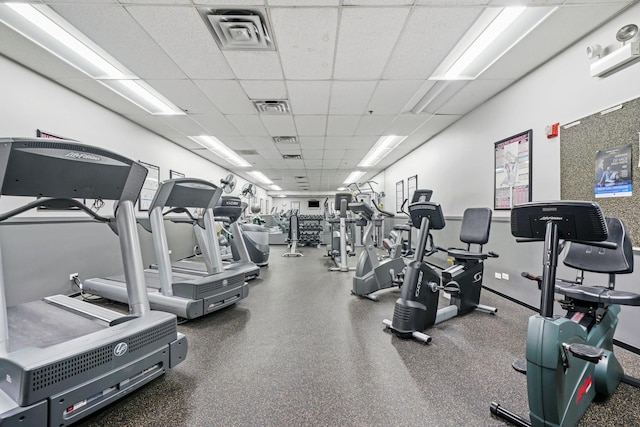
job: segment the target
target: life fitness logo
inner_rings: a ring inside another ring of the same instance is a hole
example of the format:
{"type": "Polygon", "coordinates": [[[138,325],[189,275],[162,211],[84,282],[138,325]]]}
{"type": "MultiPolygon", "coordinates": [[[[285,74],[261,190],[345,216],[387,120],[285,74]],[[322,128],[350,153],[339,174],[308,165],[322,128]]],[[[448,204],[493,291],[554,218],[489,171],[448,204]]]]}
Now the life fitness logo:
{"type": "Polygon", "coordinates": [[[592,378],[590,374],[585,380],[579,387],[576,399],[576,403],[577,405],[580,401],[584,396],[584,395],[588,393],[592,385],[592,378]]]}
{"type": "Polygon", "coordinates": [[[82,160],[87,160],[100,161],[101,159],[99,156],[83,153],[74,152],[70,152],[65,155],[65,157],[82,160]]]}
{"type": "Polygon", "coordinates": [[[113,352],[116,357],[118,357],[122,356],[127,352],[128,348],[128,344],[124,342],[119,342],[115,347],[113,352]]]}

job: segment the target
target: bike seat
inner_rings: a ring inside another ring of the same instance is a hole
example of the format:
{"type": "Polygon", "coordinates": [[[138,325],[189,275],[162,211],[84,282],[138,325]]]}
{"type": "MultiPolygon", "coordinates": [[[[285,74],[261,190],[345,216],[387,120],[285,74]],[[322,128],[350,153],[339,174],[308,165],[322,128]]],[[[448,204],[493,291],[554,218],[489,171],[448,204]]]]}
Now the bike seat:
{"type": "Polygon", "coordinates": [[[472,260],[482,260],[487,259],[489,255],[487,253],[467,251],[467,250],[453,248],[446,250],[447,254],[457,259],[472,260]]]}
{"type": "Polygon", "coordinates": [[[555,287],[556,292],[576,300],[606,304],[613,304],[635,306],[640,306],[640,295],[632,292],[613,290],[606,287],[592,286],[573,285],[565,283],[556,282],[555,287]]]}
{"type": "Polygon", "coordinates": [[[411,225],[407,224],[397,224],[393,226],[393,230],[410,231],[411,231],[411,225]]]}

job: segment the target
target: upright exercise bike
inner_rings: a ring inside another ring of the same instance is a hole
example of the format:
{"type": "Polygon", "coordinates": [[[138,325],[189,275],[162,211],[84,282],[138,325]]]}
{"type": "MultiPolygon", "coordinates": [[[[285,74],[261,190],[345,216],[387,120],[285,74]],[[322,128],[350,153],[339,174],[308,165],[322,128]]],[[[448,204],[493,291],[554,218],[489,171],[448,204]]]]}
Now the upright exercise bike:
{"type": "Polygon", "coordinates": [[[418,243],[413,260],[407,267],[400,297],[395,303],[393,320],[382,320],[386,327],[401,338],[413,338],[425,344],[431,342],[431,337],[423,332],[426,328],[477,309],[494,315],[498,309],[479,304],[485,259],[499,256],[492,252],[482,253],[482,246],[488,242],[491,219],[491,210],[487,208],[470,208],[464,212],[460,236],[461,241],[467,244],[467,249],[448,249],[446,253],[454,258],[454,264],[442,272],[442,282],[439,274],[428,264],[423,259],[427,251],[430,231],[444,228],[445,221],[440,205],[433,202],[423,201],[409,204],[409,214],[414,227],[419,227],[418,243]],[[438,310],[439,297],[441,290],[451,295],[450,305],[438,310]],[[470,251],[470,244],[479,244],[479,251],[470,251]]]}
{"type": "Polygon", "coordinates": [[[543,264],[543,276],[535,278],[542,288],[540,312],[529,319],[526,347],[526,371],[530,421],[492,402],[490,412],[518,426],[557,427],[575,426],[596,395],[607,396],[612,394],[621,380],[637,387],[639,381],[625,375],[613,352],[613,338],[618,321],[620,305],[640,306],[640,294],[615,290],[615,274],[633,272],[633,254],[631,242],[621,221],[615,218],[605,218],[599,206],[594,202],[562,201],[524,204],[511,209],[511,233],[521,241],[544,241],[543,264]],[[561,239],[571,244],[564,263],[579,270],[610,274],[607,286],[586,286],[582,284],[582,275],[573,284],[555,279],[561,239]],[[554,292],[565,295],[560,305],[568,312],[563,317],[553,314],[554,292]]]}

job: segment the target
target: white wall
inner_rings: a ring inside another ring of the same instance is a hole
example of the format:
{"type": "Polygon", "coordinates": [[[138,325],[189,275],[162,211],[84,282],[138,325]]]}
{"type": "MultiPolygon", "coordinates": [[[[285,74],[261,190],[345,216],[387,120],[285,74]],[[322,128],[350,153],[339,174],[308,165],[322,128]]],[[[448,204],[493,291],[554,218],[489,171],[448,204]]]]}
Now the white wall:
{"type": "MultiPolygon", "coordinates": [[[[310,215],[322,215],[324,212],[324,201],[329,196],[323,196],[321,197],[309,197],[305,198],[299,197],[286,197],[282,198],[278,197],[273,198],[272,206],[276,207],[278,211],[291,209],[291,202],[298,202],[300,206],[299,214],[310,215]],[[317,200],[320,204],[320,208],[316,209],[312,209],[308,208],[308,200],[317,200]]],[[[329,203],[333,201],[333,197],[329,197],[329,203]]]]}
{"type": "MultiPolygon", "coordinates": [[[[389,168],[384,172],[385,192],[389,195],[395,193],[395,182],[409,177],[418,173],[418,187],[434,189],[433,200],[441,204],[446,215],[461,215],[465,208],[473,206],[493,206],[493,147],[495,142],[525,130],[533,129],[532,163],[533,167],[533,200],[548,200],[560,198],[560,138],[546,139],[545,126],[558,122],[564,124],[614,105],[640,96],[640,62],[604,79],[590,77],[589,62],[586,56],[586,47],[591,44],[613,47],[618,44],[615,39],[615,32],[626,23],[637,23],[640,13],[640,5],[637,4],[619,16],[475,110],[389,168]]],[[[508,216],[510,211],[497,211],[496,216],[508,216]]]]}
{"type": "MultiPolygon", "coordinates": [[[[105,148],[130,158],[159,166],[161,180],[169,179],[169,170],[183,172],[187,177],[206,179],[218,184],[220,179],[225,177],[229,171],[159,136],[39,75],[5,58],[0,56],[0,95],[0,137],[35,137],[37,129],[105,148]]],[[[18,201],[5,198],[0,203],[2,210],[15,207],[18,201]]],[[[234,195],[239,193],[246,181],[239,177],[234,195]]],[[[267,199],[266,191],[258,186],[257,198],[267,199]]]]}

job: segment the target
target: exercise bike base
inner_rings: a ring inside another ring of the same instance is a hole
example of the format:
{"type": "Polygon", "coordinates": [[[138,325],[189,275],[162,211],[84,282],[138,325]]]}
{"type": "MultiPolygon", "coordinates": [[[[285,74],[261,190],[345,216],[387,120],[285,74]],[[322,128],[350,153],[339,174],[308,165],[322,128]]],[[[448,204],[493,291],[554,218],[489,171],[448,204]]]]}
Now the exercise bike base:
{"type": "Polygon", "coordinates": [[[412,338],[425,344],[429,344],[433,338],[428,335],[418,331],[411,331],[403,332],[393,328],[391,320],[387,319],[383,319],[383,323],[386,328],[384,329],[389,330],[397,336],[405,339],[412,338]]]}
{"type": "Polygon", "coordinates": [[[365,298],[376,302],[379,301],[379,297],[377,295],[371,294],[367,294],[363,295],[357,294],[352,291],[351,290],[351,294],[357,296],[361,298],[365,298]]]}
{"type": "Polygon", "coordinates": [[[490,408],[490,412],[494,415],[505,420],[514,425],[521,427],[531,427],[532,425],[529,421],[518,415],[504,408],[499,404],[495,402],[492,402],[490,408]]]}

